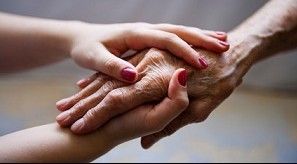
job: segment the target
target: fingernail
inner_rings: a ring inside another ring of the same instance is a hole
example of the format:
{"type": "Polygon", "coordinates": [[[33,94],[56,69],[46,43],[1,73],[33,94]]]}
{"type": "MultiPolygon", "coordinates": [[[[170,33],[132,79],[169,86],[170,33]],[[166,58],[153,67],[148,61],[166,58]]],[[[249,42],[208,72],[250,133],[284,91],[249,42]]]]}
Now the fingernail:
{"type": "Polygon", "coordinates": [[[202,58],[199,58],[198,60],[200,64],[200,68],[202,69],[206,69],[208,66],[207,62],[202,58]]]}
{"type": "Polygon", "coordinates": [[[218,35],[226,35],[226,32],[218,31],[214,32],[218,35]]]}
{"type": "Polygon", "coordinates": [[[62,126],[68,126],[69,118],[70,120],[70,114],[69,116],[68,112],[64,112],[60,114],[56,117],[56,121],[62,126]]]}
{"type": "Polygon", "coordinates": [[[71,130],[75,132],[79,132],[83,127],[84,126],[84,122],[83,119],[81,119],[77,121],[71,126],[71,130]]]}
{"type": "Polygon", "coordinates": [[[78,81],[77,84],[78,85],[80,85],[86,82],[88,80],[86,79],[82,79],[78,81]]]}
{"type": "Polygon", "coordinates": [[[229,45],[229,43],[223,41],[219,41],[219,44],[224,45],[222,46],[228,47],[229,45]]]}
{"type": "Polygon", "coordinates": [[[128,81],[132,81],[131,82],[135,80],[136,76],[136,72],[132,69],[128,67],[126,68],[124,68],[121,72],[121,74],[122,78],[128,81]]]}
{"type": "Polygon", "coordinates": [[[187,72],[188,71],[184,70],[180,72],[178,76],[178,80],[180,85],[185,86],[186,86],[187,80],[187,72]]]}
{"type": "Polygon", "coordinates": [[[64,120],[68,115],[68,113],[66,112],[64,112],[60,114],[56,117],[57,122],[58,120],[59,122],[64,120]]]}
{"type": "Polygon", "coordinates": [[[67,104],[66,105],[67,101],[66,99],[61,99],[63,100],[58,100],[60,101],[56,102],[56,105],[59,110],[62,109],[63,110],[67,104]]]}

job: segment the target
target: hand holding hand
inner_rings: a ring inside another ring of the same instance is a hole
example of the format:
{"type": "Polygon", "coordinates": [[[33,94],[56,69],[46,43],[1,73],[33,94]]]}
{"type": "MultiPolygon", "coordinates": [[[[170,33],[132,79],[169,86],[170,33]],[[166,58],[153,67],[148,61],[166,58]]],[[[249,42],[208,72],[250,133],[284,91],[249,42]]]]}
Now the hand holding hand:
{"type": "Polygon", "coordinates": [[[132,64],[119,58],[128,50],[141,50],[147,48],[155,47],[161,49],[165,49],[169,51],[173,54],[183,59],[191,65],[202,70],[207,67],[207,63],[191,46],[201,47],[212,51],[220,53],[227,50],[230,46],[225,42],[227,35],[223,32],[217,32],[202,30],[192,27],[187,27],[178,25],[164,24],[131,23],[123,24],[100,25],[81,23],[73,24],[72,30],[70,50],[70,54],[75,61],[80,65],[87,68],[95,70],[125,82],[134,82],[137,78],[137,72],[132,64]]]}
{"type": "Polygon", "coordinates": [[[189,103],[187,92],[186,84],[187,78],[187,73],[185,69],[177,69],[174,73],[169,83],[168,91],[168,95],[162,100],[157,104],[147,104],[136,108],[131,110],[123,115],[117,117],[113,119],[101,128],[109,138],[110,142],[115,146],[129,140],[147,135],[152,134],[161,130],[170,122],[186,109],[189,103]]]}

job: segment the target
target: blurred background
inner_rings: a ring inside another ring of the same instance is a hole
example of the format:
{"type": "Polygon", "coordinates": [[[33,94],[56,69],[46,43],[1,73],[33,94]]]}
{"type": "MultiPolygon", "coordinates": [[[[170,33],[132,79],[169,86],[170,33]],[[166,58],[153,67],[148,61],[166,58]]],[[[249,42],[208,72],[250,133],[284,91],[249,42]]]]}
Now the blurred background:
{"type": "MultiPolygon", "coordinates": [[[[189,126],[181,130],[172,136],[162,141],[149,150],[142,150],[138,139],[121,145],[104,156],[94,162],[257,162],[297,162],[297,55],[297,51],[292,51],[269,59],[254,66],[245,77],[243,85],[234,92],[220,107],[215,110],[205,122],[189,126]]],[[[135,22],[166,23],[179,24],[213,30],[224,31],[230,31],[264,5],[268,1],[258,0],[245,1],[241,0],[122,0],[28,0],[24,1],[16,0],[0,0],[0,11],[5,12],[46,18],[85,21],[93,23],[116,23],[135,22]]],[[[12,74],[0,74],[0,136],[5,134],[26,128],[53,122],[58,113],[55,107],[55,101],[77,92],[75,82],[81,78],[89,75],[94,72],[77,67],[70,59],[56,64],[24,72],[12,74]]]]}

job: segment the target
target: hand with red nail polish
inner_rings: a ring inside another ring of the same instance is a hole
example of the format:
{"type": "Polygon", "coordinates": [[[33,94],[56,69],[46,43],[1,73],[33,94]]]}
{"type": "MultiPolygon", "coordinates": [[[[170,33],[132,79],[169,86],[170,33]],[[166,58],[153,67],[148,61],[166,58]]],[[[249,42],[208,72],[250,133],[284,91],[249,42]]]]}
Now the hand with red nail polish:
{"type": "MultiPolygon", "coordinates": [[[[134,84],[128,84],[111,78],[103,74],[97,73],[98,74],[82,81],[80,87],[83,89],[78,93],[57,103],[58,110],[64,111],[57,118],[57,122],[64,127],[71,127],[71,129],[74,133],[81,134],[89,133],[102,126],[110,120],[122,114],[123,114],[140,105],[161,100],[167,94],[167,90],[171,76],[175,70],[181,67],[185,68],[188,72],[190,85],[188,89],[190,96],[198,99],[209,92],[213,89],[214,82],[228,75],[221,76],[221,72],[225,71],[233,68],[234,67],[223,65],[225,56],[219,56],[216,54],[201,50],[197,51],[199,53],[204,57],[196,60],[205,68],[208,66],[210,68],[203,70],[199,70],[189,65],[185,61],[181,60],[167,52],[152,48],[150,50],[141,52],[134,56],[131,56],[127,61],[134,65],[138,73],[138,81],[134,84]],[[211,65],[206,65],[205,60],[209,61],[211,65]]],[[[185,75],[181,74],[178,79],[180,80],[181,84],[184,84],[185,75]]]]}
{"type": "MultiPolygon", "coordinates": [[[[116,118],[110,121],[101,128],[105,133],[105,135],[110,135],[110,141],[113,145],[117,145],[126,141],[139,137],[154,133],[159,131],[186,109],[189,103],[187,92],[187,71],[184,69],[178,69],[173,72],[171,79],[169,79],[169,84],[166,90],[167,94],[164,98],[160,100],[158,104],[154,103],[150,104],[150,103],[135,108],[128,111],[123,115],[116,118]]],[[[86,119],[80,119],[70,128],[75,131],[78,131],[84,128],[90,122],[86,119]]]]}
{"type": "Polygon", "coordinates": [[[122,81],[131,83],[137,80],[138,73],[136,70],[134,65],[120,58],[122,54],[123,54],[129,50],[141,50],[154,47],[157,48],[167,50],[176,56],[186,61],[190,65],[199,69],[205,69],[207,66],[207,61],[203,60],[200,54],[195,51],[192,46],[203,48],[217,53],[221,53],[229,49],[229,45],[220,43],[225,41],[227,37],[227,34],[222,32],[221,33],[201,30],[193,27],[187,27],[179,25],[163,24],[133,23],[105,25],[95,25],[84,23],[77,23],[73,25],[73,33],[70,38],[71,42],[70,49],[69,51],[72,58],[80,65],[87,68],[95,70],[122,81]]]}

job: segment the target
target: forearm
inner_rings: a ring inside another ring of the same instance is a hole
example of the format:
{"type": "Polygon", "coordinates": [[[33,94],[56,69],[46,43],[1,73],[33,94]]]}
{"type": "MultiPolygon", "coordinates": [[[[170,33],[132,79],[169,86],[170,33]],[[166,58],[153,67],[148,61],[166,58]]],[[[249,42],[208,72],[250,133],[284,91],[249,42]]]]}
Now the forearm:
{"type": "Polygon", "coordinates": [[[296,1],[292,0],[275,0],[269,2],[262,8],[247,20],[240,25],[236,29],[229,33],[229,41],[232,46],[227,54],[231,54],[231,63],[236,63],[240,71],[242,76],[247,72],[252,65],[261,60],[273,56],[279,52],[293,49],[297,47],[297,5],[296,1]]]}
{"type": "Polygon", "coordinates": [[[54,62],[60,60],[64,58],[69,54],[68,49],[69,51],[71,31],[69,27],[72,22],[51,20],[27,17],[13,15],[1,13],[0,14],[0,67],[1,72],[8,72],[20,70],[34,67],[54,62]]]}
{"type": "Polygon", "coordinates": [[[64,129],[60,128],[58,124],[49,124],[24,130],[10,134],[4,136],[0,138],[0,161],[3,162],[85,162],[93,160],[102,155],[108,151],[112,148],[112,144],[110,141],[110,136],[103,130],[99,130],[92,134],[84,136],[77,136],[72,134],[69,129],[64,129]]]}

